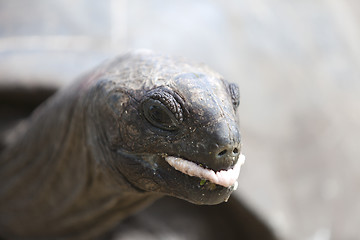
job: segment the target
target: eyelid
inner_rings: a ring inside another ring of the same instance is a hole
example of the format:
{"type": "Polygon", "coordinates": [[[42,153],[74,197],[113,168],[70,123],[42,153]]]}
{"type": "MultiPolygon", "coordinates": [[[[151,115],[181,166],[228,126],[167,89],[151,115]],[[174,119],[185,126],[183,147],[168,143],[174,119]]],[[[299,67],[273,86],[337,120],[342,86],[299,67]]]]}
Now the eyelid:
{"type": "Polygon", "coordinates": [[[151,97],[154,99],[158,100],[164,104],[175,116],[177,120],[181,122],[183,119],[181,108],[180,104],[176,102],[172,95],[166,92],[158,92],[160,93],[156,93],[151,97]]]}
{"type": "Polygon", "coordinates": [[[174,115],[178,122],[182,122],[183,120],[183,113],[182,108],[181,106],[171,94],[165,91],[159,91],[155,92],[152,92],[150,95],[151,98],[155,100],[158,100],[168,108],[174,115]]]}

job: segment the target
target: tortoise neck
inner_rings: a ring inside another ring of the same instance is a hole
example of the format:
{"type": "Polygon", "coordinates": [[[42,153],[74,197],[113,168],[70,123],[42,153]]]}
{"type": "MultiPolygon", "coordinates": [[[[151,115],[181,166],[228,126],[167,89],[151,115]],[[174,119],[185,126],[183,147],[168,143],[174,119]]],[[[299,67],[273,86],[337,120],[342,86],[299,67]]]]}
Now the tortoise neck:
{"type": "Polygon", "coordinates": [[[84,233],[89,237],[103,231],[143,206],[155,200],[157,196],[135,190],[126,182],[116,181],[109,176],[104,166],[93,157],[86,140],[86,126],[85,111],[79,103],[79,94],[69,94],[63,90],[36,110],[22,128],[10,146],[3,151],[0,157],[0,214],[0,233],[8,233],[10,237],[31,236],[38,238],[54,238],[71,234],[84,233]],[[93,229],[85,232],[84,229],[93,229]]]}

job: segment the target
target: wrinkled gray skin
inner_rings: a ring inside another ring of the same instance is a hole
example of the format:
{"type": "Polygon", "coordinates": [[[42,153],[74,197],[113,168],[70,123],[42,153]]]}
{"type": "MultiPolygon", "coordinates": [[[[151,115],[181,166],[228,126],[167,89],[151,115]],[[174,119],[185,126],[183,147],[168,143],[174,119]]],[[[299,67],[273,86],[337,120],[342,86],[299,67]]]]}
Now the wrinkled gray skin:
{"type": "Polygon", "coordinates": [[[216,204],[227,200],[233,191],[233,187],[227,188],[209,183],[202,185],[199,178],[188,176],[177,171],[165,162],[164,156],[169,155],[181,157],[215,170],[228,169],[235,165],[240,149],[240,137],[236,115],[236,108],[238,104],[238,91],[236,85],[230,85],[218,74],[203,65],[189,64],[181,59],[174,59],[145,51],[136,51],[105,63],[95,70],[59,92],[34,112],[29,120],[18,127],[15,138],[10,138],[7,148],[0,154],[0,231],[5,237],[21,239],[91,238],[105,232],[122,219],[164,195],[174,196],[198,204],[216,204]],[[171,127],[156,123],[147,113],[149,100],[152,104],[160,95],[168,105],[164,105],[168,110],[171,127]]]}

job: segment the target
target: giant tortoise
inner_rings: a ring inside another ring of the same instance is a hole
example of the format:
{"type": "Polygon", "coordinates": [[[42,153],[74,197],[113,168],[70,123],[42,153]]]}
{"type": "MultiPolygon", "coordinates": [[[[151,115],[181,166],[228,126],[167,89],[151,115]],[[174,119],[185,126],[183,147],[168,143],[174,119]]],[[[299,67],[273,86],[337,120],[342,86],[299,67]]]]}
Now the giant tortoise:
{"type": "Polygon", "coordinates": [[[204,65],[143,50],[130,52],[107,61],[59,90],[36,85],[31,88],[2,88],[0,97],[1,109],[0,176],[0,236],[7,239],[169,239],[275,239],[268,228],[236,198],[230,196],[237,186],[237,178],[244,159],[242,152],[236,112],[239,104],[239,91],[237,86],[224,80],[220,75],[204,65]]]}

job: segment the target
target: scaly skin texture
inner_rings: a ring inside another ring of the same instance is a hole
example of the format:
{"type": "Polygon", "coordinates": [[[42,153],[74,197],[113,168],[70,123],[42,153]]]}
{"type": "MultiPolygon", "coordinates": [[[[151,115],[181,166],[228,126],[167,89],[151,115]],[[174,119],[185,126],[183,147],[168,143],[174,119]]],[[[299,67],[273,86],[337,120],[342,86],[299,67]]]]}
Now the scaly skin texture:
{"type": "Polygon", "coordinates": [[[238,92],[237,87],[224,81],[220,75],[201,64],[190,64],[182,59],[175,59],[146,51],[136,51],[107,62],[69,86],[63,89],[34,112],[28,121],[19,126],[17,135],[0,156],[0,233],[11,239],[88,239],[98,235],[114,226],[117,222],[165,194],[187,200],[196,204],[216,204],[227,200],[233,190],[233,186],[226,188],[188,176],[172,168],[163,158],[168,155],[187,159],[215,171],[226,170],[234,166],[240,152],[240,138],[236,114],[236,108],[238,104],[238,92]]]}

